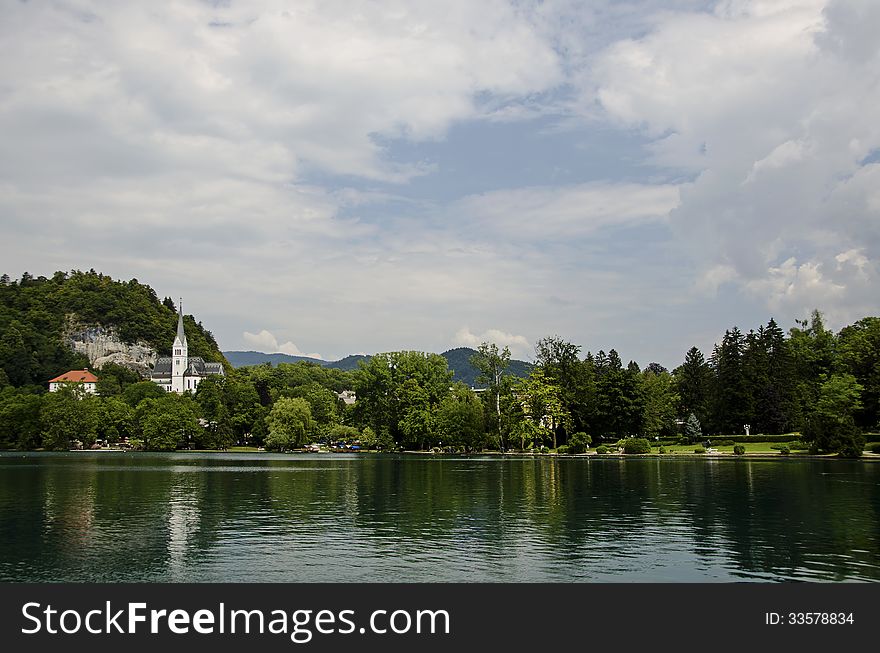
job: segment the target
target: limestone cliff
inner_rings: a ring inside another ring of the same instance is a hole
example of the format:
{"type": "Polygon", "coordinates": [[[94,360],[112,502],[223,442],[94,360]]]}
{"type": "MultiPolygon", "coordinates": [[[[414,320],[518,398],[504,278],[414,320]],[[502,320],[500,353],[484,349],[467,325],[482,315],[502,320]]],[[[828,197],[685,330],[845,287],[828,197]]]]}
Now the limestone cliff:
{"type": "Polygon", "coordinates": [[[157,351],[145,342],[127,343],[120,338],[115,327],[105,327],[98,325],[83,325],[72,316],[68,316],[67,322],[63,335],[64,340],[74,351],[86,355],[94,368],[99,369],[106,363],[112,363],[133,369],[144,376],[148,376],[158,357],[157,351]]]}

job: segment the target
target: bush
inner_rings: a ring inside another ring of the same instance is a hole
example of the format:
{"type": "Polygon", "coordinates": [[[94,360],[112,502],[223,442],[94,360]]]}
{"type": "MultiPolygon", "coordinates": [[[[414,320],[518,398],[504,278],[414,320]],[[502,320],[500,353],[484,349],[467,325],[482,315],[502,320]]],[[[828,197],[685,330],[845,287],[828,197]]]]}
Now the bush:
{"type": "Polygon", "coordinates": [[[784,445],[779,448],[781,456],[782,455],[789,455],[791,450],[790,450],[789,446],[785,445],[784,445]]]}
{"type": "Polygon", "coordinates": [[[583,432],[578,432],[573,434],[572,434],[568,441],[568,453],[575,454],[585,453],[592,442],[592,437],[583,432]]]}
{"type": "Polygon", "coordinates": [[[556,452],[559,454],[564,455],[571,453],[568,445],[562,445],[557,448],[556,452]]]}
{"type": "Polygon", "coordinates": [[[870,450],[871,452],[876,454],[880,454],[880,443],[877,443],[872,445],[870,450]]]}
{"type": "Polygon", "coordinates": [[[718,440],[713,443],[714,445],[719,447],[722,446],[732,446],[736,443],[732,440],[728,439],[721,439],[723,440],[718,440]]]}
{"type": "Polygon", "coordinates": [[[661,454],[665,454],[666,452],[666,450],[662,445],[659,449],[658,453],[661,454]]]}
{"type": "Polygon", "coordinates": [[[609,452],[609,448],[605,445],[601,445],[596,448],[596,453],[599,454],[606,454],[609,452]]]}
{"type": "Polygon", "coordinates": [[[651,452],[651,446],[649,441],[644,438],[628,438],[623,443],[623,450],[625,454],[643,454],[651,452]]]}
{"type": "Polygon", "coordinates": [[[745,449],[744,445],[739,444],[735,444],[733,448],[733,453],[736,455],[744,455],[745,453],[745,449]]]}
{"type": "Polygon", "coordinates": [[[699,446],[694,449],[694,453],[697,454],[704,454],[706,451],[705,447],[699,446]]]}

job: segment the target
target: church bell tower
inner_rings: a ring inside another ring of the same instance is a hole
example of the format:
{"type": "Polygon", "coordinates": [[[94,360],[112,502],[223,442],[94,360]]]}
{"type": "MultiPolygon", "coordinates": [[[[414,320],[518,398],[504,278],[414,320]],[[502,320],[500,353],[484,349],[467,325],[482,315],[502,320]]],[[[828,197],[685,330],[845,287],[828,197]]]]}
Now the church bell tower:
{"type": "Polygon", "coordinates": [[[185,389],[185,385],[184,374],[188,366],[188,361],[187,342],[184,330],[182,307],[182,299],[179,306],[177,334],[173,344],[172,355],[173,360],[172,369],[171,388],[173,392],[179,393],[183,393],[185,389]]]}

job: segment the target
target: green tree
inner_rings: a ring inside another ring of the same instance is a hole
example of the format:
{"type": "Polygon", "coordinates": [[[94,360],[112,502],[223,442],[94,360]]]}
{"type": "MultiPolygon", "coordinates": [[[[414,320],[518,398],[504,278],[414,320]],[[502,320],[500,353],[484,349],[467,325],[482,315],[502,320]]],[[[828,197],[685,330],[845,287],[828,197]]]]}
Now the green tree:
{"type": "Polygon", "coordinates": [[[853,375],[844,373],[833,375],[825,379],[819,389],[819,399],[815,408],[808,417],[802,436],[804,440],[811,443],[812,449],[829,453],[837,453],[845,457],[861,457],[865,442],[865,437],[855,424],[854,415],[861,407],[860,397],[863,389],[853,375]]]}
{"type": "Polygon", "coordinates": [[[559,387],[546,376],[542,367],[535,367],[528,378],[520,380],[515,387],[514,393],[522,403],[524,411],[532,423],[538,427],[537,431],[528,427],[520,426],[520,438],[537,436],[541,439],[548,438],[553,448],[557,448],[557,426],[570,426],[571,420],[570,414],[562,401],[559,387]]]}
{"type": "Polygon", "coordinates": [[[644,433],[650,439],[658,437],[669,437],[675,434],[676,428],[677,407],[680,401],[680,397],[676,392],[674,379],[665,369],[657,370],[649,367],[641,374],[641,384],[644,400],[644,433]]]}
{"type": "Polygon", "coordinates": [[[862,388],[861,407],[855,411],[854,420],[861,429],[880,429],[880,317],[867,317],[841,330],[837,339],[837,349],[840,361],[845,371],[853,375],[862,388]]]}
{"type": "Polygon", "coordinates": [[[281,398],[275,403],[266,420],[269,433],[265,441],[265,447],[270,450],[285,451],[304,446],[308,441],[308,437],[314,427],[310,406],[306,400],[301,398],[281,398]]]}
{"type": "Polygon", "coordinates": [[[158,385],[152,381],[143,381],[129,385],[122,393],[123,398],[132,408],[136,408],[144,399],[157,399],[163,397],[168,393],[158,385]]]}
{"type": "Polygon", "coordinates": [[[478,382],[487,385],[487,391],[493,400],[495,420],[493,426],[498,435],[501,452],[505,450],[505,445],[502,424],[501,398],[505,391],[510,389],[511,383],[504,384],[505,374],[510,365],[511,355],[510,349],[505,346],[501,351],[495,343],[483,342],[470,360],[471,365],[479,371],[478,382]]]}
{"type": "Polygon", "coordinates": [[[700,422],[694,413],[691,413],[685,423],[684,434],[689,443],[695,443],[701,440],[702,436],[702,428],[700,422]]]}
{"type": "Polygon", "coordinates": [[[107,442],[114,443],[124,439],[132,437],[136,434],[135,427],[135,411],[124,400],[119,397],[114,396],[101,399],[98,403],[99,408],[98,413],[97,433],[99,437],[107,442]]]}
{"type": "Polygon", "coordinates": [[[159,398],[147,398],[138,403],[135,413],[137,429],[146,449],[156,451],[172,451],[183,446],[188,446],[199,436],[202,428],[198,423],[197,406],[189,396],[182,396],[172,393],[164,393],[159,398]]]}
{"type": "Polygon", "coordinates": [[[77,388],[64,387],[55,392],[51,393],[42,401],[41,418],[43,447],[53,450],[68,450],[74,441],[79,441],[85,446],[89,446],[95,442],[97,436],[98,416],[98,400],[85,394],[77,388]]]}
{"type": "Polygon", "coordinates": [[[436,435],[438,442],[446,446],[462,447],[466,452],[482,450],[485,445],[485,433],[482,403],[473,391],[462,383],[456,383],[445,398],[441,402],[436,413],[436,435]]]}
{"type": "Polygon", "coordinates": [[[203,448],[226,449],[233,443],[233,429],[226,389],[227,379],[223,376],[218,375],[205,378],[198,384],[194,398],[200,409],[200,413],[206,424],[195,441],[196,447],[203,448]]]}
{"type": "Polygon", "coordinates": [[[698,347],[692,347],[686,354],[684,362],[674,372],[677,393],[679,396],[678,415],[687,415],[693,412],[702,422],[707,420],[709,408],[710,391],[712,380],[712,371],[698,347]]]}
{"type": "Polygon", "coordinates": [[[42,429],[41,418],[42,400],[41,395],[34,394],[7,387],[0,392],[0,448],[6,449],[13,448],[24,450],[31,450],[39,448],[42,444],[42,429]]]}

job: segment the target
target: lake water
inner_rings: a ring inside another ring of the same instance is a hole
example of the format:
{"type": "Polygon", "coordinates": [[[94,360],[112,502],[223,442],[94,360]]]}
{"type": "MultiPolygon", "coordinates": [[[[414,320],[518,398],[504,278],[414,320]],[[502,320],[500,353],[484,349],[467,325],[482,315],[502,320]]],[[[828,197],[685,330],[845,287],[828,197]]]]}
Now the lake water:
{"type": "Polygon", "coordinates": [[[0,453],[0,581],[550,581],[880,581],[880,464],[854,461],[798,460],[588,459],[353,455],[189,454],[95,453],[0,453]]]}

